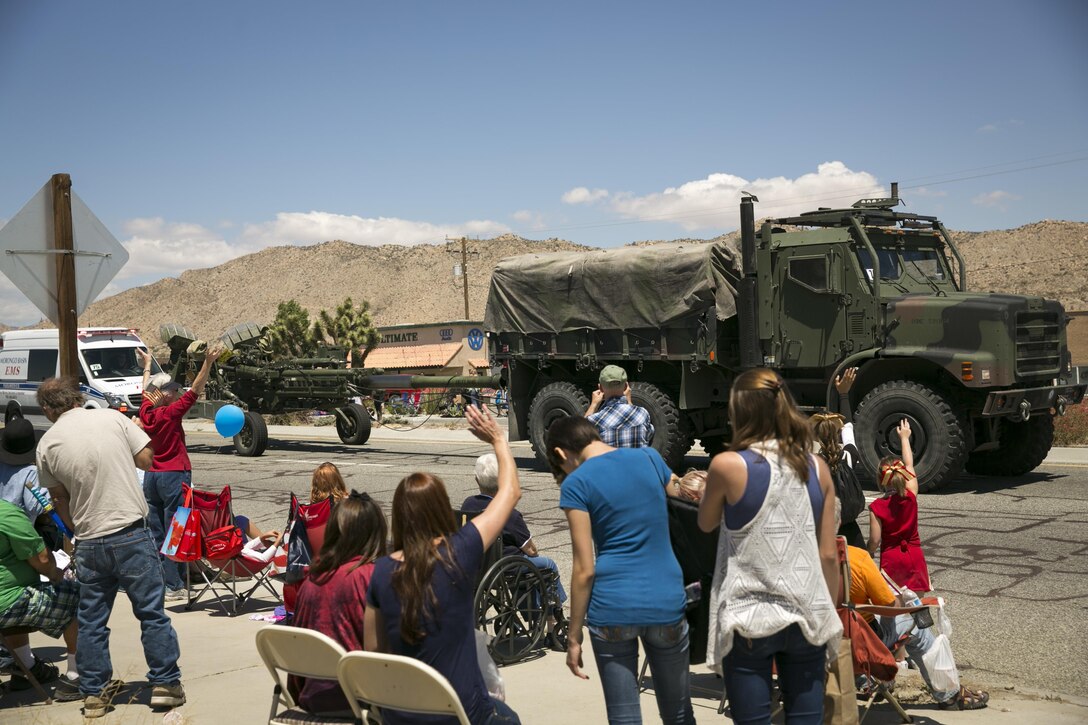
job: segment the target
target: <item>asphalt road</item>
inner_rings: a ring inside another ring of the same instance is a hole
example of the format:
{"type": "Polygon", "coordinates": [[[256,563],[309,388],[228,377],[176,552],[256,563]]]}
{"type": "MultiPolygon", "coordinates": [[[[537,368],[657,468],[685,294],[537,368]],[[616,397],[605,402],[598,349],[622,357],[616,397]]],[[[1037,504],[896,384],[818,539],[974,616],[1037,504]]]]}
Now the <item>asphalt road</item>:
{"type": "MultiPolygon", "coordinates": [[[[957,660],[967,680],[993,687],[1009,686],[1088,696],[1088,526],[1088,466],[1045,466],[1030,474],[1012,479],[991,480],[967,477],[937,494],[921,496],[921,535],[936,590],[947,598],[954,630],[952,641],[957,660]]],[[[276,441],[275,447],[260,458],[238,458],[217,436],[190,432],[189,441],[196,485],[211,489],[231,484],[237,514],[247,514],[265,530],[284,525],[291,491],[304,500],[308,496],[311,472],[321,461],[333,461],[341,470],[349,486],[370,493],[388,511],[397,482],[411,471],[426,470],[445,480],[453,506],[476,491],[471,469],[477,456],[487,450],[483,445],[448,441],[374,440],[362,448],[316,441],[276,441]]],[[[520,507],[542,552],[558,562],[565,581],[570,581],[570,548],[565,519],[557,506],[559,492],[551,476],[537,464],[527,444],[514,443],[524,493],[520,507]]],[[[691,457],[690,466],[706,466],[706,457],[691,457]]]]}

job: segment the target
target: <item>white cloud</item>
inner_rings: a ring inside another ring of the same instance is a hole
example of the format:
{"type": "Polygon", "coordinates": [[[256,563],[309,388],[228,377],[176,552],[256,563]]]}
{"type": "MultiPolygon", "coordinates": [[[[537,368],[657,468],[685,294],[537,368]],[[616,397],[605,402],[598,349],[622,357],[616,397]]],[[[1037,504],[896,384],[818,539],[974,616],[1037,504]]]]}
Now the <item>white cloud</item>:
{"type": "Polygon", "coordinates": [[[980,194],[972,198],[971,202],[975,205],[990,208],[995,208],[1005,212],[1006,208],[1005,203],[1020,200],[1020,197],[1001,190],[996,190],[991,192],[980,194]]]}
{"type": "Polygon", "coordinates": [[[1023,127],[1026,123],[1021,119],[1011,118],[1009,119],[987,123],[978,128],[976,132],[983,133],[993,133],[999,131],[1003,131],[1010,128],[1016,128],[1023,127]]]}
{"type": "Polygon", "coordinates": [[[491,237],[511,231],[506,225],[488,220],[472,220],[458,224],[440,224],[384,217],[372,218],[313,211],[309,212],[279,212],[274,221],[245,225],[239,238],[246,247],[261,248],[274,245],[291,244],[305,245],[338,239],[358,244],[369,245],[395,244],[406,245],[440,242],[448,236],[474,236],[491,237]]]}
{"type": "Polygon", "coordinates": [[[45,316],[25,297],[5,275],[0,274],[0,322],[10,325],[26,325],[36,323],[45,316]]]}
{"type": "Polygon", "coordinates": [[[998,126],[995,124],[989,123],[977,128],[978,132],[986,133],[990,133],[998,131],[998,126]]]}
{"type": "Polygon", "coordinates": [[[611,194],[611,208],[622,216],[648,220],[674,221],[688,231],[703,229],[736,227],[738,223],[738,207],[742,190],[758,196],[757,216],[784,216],[811,210],[817,206],[837,207],[848,206],[862,197],[885,197],[889,191],[883,189],[871,173],[853,171],[840,161],[821,163],[815,173],[805,174],[794,179],[783,177],[749,180],[726,173],[716,173],[701,179],[642,196],[625,193],[611,194]]]}
{"type": "Polygon", "coordinates": [[[561,199],[564,203],[573,205],[582,204],[589,204],[608,197],[609,193],[606,189],[595,189],[591,190],[586,187],[577,187],[568,191],[562,195],[561,199]]]}
{"type": "Polygon", "coordinates": [[[178,276],[182,272],[189,269],[212,267],[253,250],[233,246],[216,234],[198,224],[178,222],[167,222],[161,218],[138,218],[127,221],[123,226],[124,232],[131,236],[122,243],[130,253],[130,259],[118,275],[119,280],[143,276],[178,276]]]}
{"type": "Polygon", "coordinates": [[[519,210],[510,215],[514,220],[527,228],[534,230],[538,230],[546,228],[543,215],[541,213],[529,210],[519,210]]]}
{"type": "Polygon", "coordinates": [[[929,198],[947,197],[948,193],[942,190],[933,190],[926,187],[919,187],[906,190],[901,193],[901,197],[914,196],[929,198]]]}

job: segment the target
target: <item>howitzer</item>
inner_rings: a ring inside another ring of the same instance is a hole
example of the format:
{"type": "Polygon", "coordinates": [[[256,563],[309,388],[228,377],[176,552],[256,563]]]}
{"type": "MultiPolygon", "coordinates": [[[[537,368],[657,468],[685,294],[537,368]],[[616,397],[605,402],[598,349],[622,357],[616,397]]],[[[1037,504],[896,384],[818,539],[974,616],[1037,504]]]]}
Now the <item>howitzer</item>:
{"type": "MultiPolygon", "coordinates": [[[[335,414],[337,431],[342,443],[361,446],[369,439],[372,421],[369,411],[354,399],[374,395],[375,391],[395,389],[498,387],[504,385],[501,376],[386,375],[381,368],[351,368],[347,366],[345,349],[325,346],[313,357],[275,359],[268,348],[265,335],[268,329],[250,322],[229,329],[221,338],[228,351],[214,365],[205,390],[205,399],[196,402],[189,413],[191,417],[214,419],[216,412],[225,405],[237,405],[244,410],[244,428],[233,438],[238,455],[258,456],[266,449],[268,440],[267,427],[262,415],[315,410],[331,410],[335,414]]],[[[160,327],[160,338],[169,346],[171,353],[168,369],[176,382],[185,385],[202,362],[207,346],[181,325],[170,324],[160,327]]]]}

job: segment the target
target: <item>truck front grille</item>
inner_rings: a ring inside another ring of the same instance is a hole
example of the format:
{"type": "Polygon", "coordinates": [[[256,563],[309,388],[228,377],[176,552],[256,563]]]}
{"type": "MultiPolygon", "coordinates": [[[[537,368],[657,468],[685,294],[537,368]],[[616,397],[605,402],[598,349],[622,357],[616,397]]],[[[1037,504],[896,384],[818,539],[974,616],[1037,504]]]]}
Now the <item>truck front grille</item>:
{"type": "Polygon", "coordinates": [[[1061,329],[1058,313],[1046,311],[1032,312],[1017,312],[1016,317],[1016,371],[1018,375],[1039,375],[1059,372],[1060,366],[1060,351],[1061,329]]]}
{"type": "Polygon", "coordinates": [[[142,403],[142,393],[135,394],[130,394],[128,397],[129,404],[133,407],[138,409],[142,403]]]}

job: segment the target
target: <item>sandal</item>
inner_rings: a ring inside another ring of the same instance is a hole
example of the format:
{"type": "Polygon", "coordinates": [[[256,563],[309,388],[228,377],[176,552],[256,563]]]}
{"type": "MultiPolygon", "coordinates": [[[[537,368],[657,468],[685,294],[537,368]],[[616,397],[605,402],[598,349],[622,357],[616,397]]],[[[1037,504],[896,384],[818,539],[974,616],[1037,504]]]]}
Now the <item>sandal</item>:
{"type": "Polygon", "coordinates": [[[990,696],[987,692],[979,690],[971,690],[962,686],[960,691],[955,698],[946,702],[939,702],[938,705],[940,709],[944,710],[948,709],[971,710],[981,709],[986,707],[990,696]]]}

